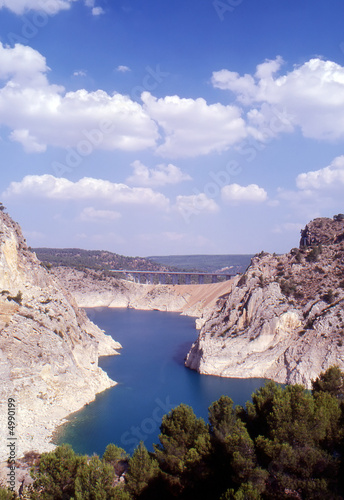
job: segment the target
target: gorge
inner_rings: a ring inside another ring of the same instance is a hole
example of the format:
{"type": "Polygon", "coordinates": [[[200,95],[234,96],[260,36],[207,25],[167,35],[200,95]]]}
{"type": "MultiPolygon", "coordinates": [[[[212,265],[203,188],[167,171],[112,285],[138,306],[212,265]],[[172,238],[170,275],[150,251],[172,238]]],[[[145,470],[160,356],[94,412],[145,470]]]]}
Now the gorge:
{"type": "MultiPolygon", "coordinates": [[[[272,255],[263,252],[255,257],[245,273],[228,281],[206,285],[142,285],[120,280],[91,269],[78,270],[61,266],[47,269],[28,248],[19,227],[8,215],[0,211],[0,367],[2,378],[1,433],[6,436],[6,403],[9,396],[19,401],[17,417],[21,431],[17,451],[19,455],[31,449],[42,451],[51,449],[51,434],[66,416],[93,400],[96,394],[116,384],[98,366],[98,357],[117,354],[121,346],[91,322],[80,307],[130,308],[176,312],[194,317],[200,333],[187,355],[186,366],[202,374],[241,378],[271,378],[282,383],[302,383],[308,388],[320,372],[332,365],[344,368],[344,279],[344,224],[342,219],[317,218],[307,225],[307,235],[303,237],[300,248],[294,248],[286,255],[272,255]]],[[[5,458],[6,450],[2,449],[1,459],[5,458]]]]}

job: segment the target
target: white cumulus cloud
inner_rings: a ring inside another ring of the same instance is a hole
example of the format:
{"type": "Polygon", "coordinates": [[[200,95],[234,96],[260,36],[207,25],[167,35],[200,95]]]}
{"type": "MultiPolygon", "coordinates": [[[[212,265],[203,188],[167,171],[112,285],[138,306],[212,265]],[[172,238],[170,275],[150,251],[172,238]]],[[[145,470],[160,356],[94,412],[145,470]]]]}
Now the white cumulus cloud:
{"type": "Polygon", "coordinates": [[[134,170],[134,174],[127,178],[126,182],[143,186],[163,186],[169,184],[175,184],[192,179],[188,174],[183,173],[180,168],[172,164],[167,165],[163,164],[157,165],[156,168],[148,168],[138,160],[136,160],[131,165],[134,170]]]}
{"type": "Polygon", "coordinates": [[[7,81],[0,91],[0,123],[12,129],[11,139],[20,142],[28,152],[44,151],[48,145],[59,147],[82,147],[86,140],[93,149],[134,151],[154,147],[159,136],[157,126],[140,104],[133,101],[127,96],[116,93],[110,95],[101,89],[91,93],[83,89],[67,93],[63,87],[50,84],[47,78],[48,67],[45,58],[38,52],[30,47],[17,44],[13,49],[0,44],[0,78],[7,81]]]}
{"type": "MultiPolygon", "coordinates": [[[[4,45],[0,42],[0,80],[9,80],[5,88],[8,87],[14,91],[27,86],[37,86],[44,87],[48,85],[46,73],[50,70],[46,63],[46,59],[37,51],[28,46],[17,44],[12,48],[8,46],[4,45]]],[[[56,91],[59,87],[55,87],[56,91]]]]}
{"type": "Polygon", "coordinates": [[[333,214],[343,212],[344,167],[344,155],[335,158],[326,166],[317,170],[310,171],[299,174],[296,178],[296,185],[297,189],[293,190],[278,189],[278,197],[281,203],[286,203],[298,217],[302,216],[305,221],[326,214],[333,214]]]}
{"type": "MultiPolygon", "coordinates": [[[[31,10],[44,12],[49,15],[54,15],[62,10],[66,10],[70,8],[72,4],[79,0],[0,0],[0,8],[6,8],[15,13],[19,15],[31,10]]],[[[95,7],[95,0],[85,0],[85,5],[91,8],[91,11],[94,16],[97,16],[104,13],[104,10],[100,7],[95,7]]]]}
{"type": "Polygon", "coordinates": [[[219,103],[210,105],[203,98],[193,99],[181,98],[177,96],[168,96],[164,98],[157,99],[148,92],[144,92],[141,97],[144,103],[144,109],[162,128],[165,134],[164,143],[158,147],[157,152],[160,156],[177,157],[192,157],[226,150],[248,136],[245,123],[241,115],[241,111],[238,107],[229,105],[225,106],[219,103]]]}
{"type": "Polygon", "coordinates": [[[83,70],[77,70],[73,72],[73,76],[78,77],[83,77],[87,76],[87,72],[83,70]]]}
{"type": "Polygon", "coordinates": [[[46,146],[44,144],[40,144],[34,136],[30,135],[29,131],[24,129],[17,129],[10,133],[10,139],[16,142],[20,142],[26,152],[31,153],[35,152],[36,153],[43,152],[46,150],[46,146]]]}
{"type": "Polygon", "coordinates": [[[93,7],[92,10],[92,14],[93,16],[97,16],[101,15],[105,13],[104,9],[101,7],[93,7]]]}
{"type": "Polygon", "coordinates": [[[19,182],[12,182],[8,188],[3,194],[3,197],[7,198],[15,196],[19,196],[35,198],[43,198],[55,200],[97,200],[113,204],[142,205],[153,206],[162,209],[168,209],[169,201],[163,194],[154,191],[150,188],[136,187],[132,188],[124,184],[111,182],[106,180],[85,177],[75,182],[69,180],[64,178],[57,178],[51,175],[46,174],[44,175],[27,175],[19,182]]]}
{"type": "Polygon", "coordinates": [[[344,183],[344,155],[334,158],[331,164],[321,169],[299,174],[296,179],[296,184],[298,188],[303,190],[307,189],[316,190],[333,189],[337,190],[338,188],[343,189],[344,183]]]}
{"type": "Polygon", "coordinates": [[[249,124],[256,128],[270,129],[270,135],[275,135],[283,130],[290,131],[297,126],[301,129],[304,136],[316,139],[331,140],[344,138],[344,67],[334,62],[318,58],[314,58],[299,66],[295,66],[293,70],[281,75],[276,75],[281,69],[283,61],[280,56],[273,60],[268,60],[258,66],[254,76],[247,74],[243,76],[225,69],[213,73],[212,80],[214,87],[232,91],[236,96],[239,102],[246,106],[250,106],[248,113],[249,124]]]}
{"type": "Polygon", "coordinates": [[[64,10],[69,9],[72,3],[79,0],[0,0],[0,8],[6,8],[19,15],[25,12],[30,10],[41,11],[45,12],[50,15],[57,14],[60,10],[64,10]]]}
{"type": "Polygon", "coordinates": [[[259,203],[263,202],[267,200],[267,192],[256,184],[251,184],[247,186],[242,186],[238,184],[234,183],[229,185],[224,186],[221,191],[222,199],[227,202],[250,202],[259,203]]]}
{"type": "Polygon", "coordinates": [[[132,70],[127,66],[125,65],[120,65],[115,69],[119,72],[124,72],[122,73],[129,72],[132,70]]]}
{"type": "Polygon", "coordinates": [[[105,11],[100,7],[96,7],[95,4],[95,0],[85,0],[85,4],[86,6],[91,8],[92,15],[97,16],[98,16],[105,13],[105,11]]]}

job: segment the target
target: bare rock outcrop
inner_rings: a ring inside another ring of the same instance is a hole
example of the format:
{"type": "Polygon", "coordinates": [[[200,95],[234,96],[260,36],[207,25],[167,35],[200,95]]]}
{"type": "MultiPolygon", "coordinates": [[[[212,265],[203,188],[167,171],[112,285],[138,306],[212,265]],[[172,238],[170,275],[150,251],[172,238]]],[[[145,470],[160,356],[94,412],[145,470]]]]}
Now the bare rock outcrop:
{"type": "Polygon", "coordinates": [[[209,315],[187,357],[186,366],[205,374],[242,378],[255,377],[267,377],[282,383],[302,383],[308,388],[320,372],[335,364],[344,370],[344,220],[320,218],[309,223],[303,233],[309,240],[301,238],[300,248],[294,248],[287,254],[279,256],[263,253],[253,258],[250,266],[242,276],[234,279],[230,293],[218,301],[215,310],[209,315]]]}
{"type": "Polygon", "coordinates": [[[22,456],[25,452],[33,449],[41,452],[52,448],[50,438],[57,425],[70,413],[79,409],[86,403],[94,399],[96,394],[116,384],[98,366],[98,356],[116,354],[120,345],[102,331],[88,319],[84,311],[80,310],[72,297],[57,280],[52,277],[27,247],[19,226],[8,215],[1,211],[0,216],[0,368],[1,386],[0,391],[1,401],[0,434],[3,438],[3,444],[0,448],[0,459],[7,458],[6,438],[9,434],[7,424],[7,406],[8,398],[14,398],[16,407],[15,414],[16,457],[22,456]]]}
{"type": "Polygon", "coordinates": [[[198,318],[197,325],[201,324],[203,315],[208,313],[213,309],[218,298],[229,291],[231,287],[230,281],[201,285],[156,285],[140,284],[109,276],[99,271],[88,269],[80,271],[70,267],[52,267],[50,273],[59,279],[70,293],[80,307],[126,307],[144,310],[157,310],[171,312],[177,312],[198,318]]]}

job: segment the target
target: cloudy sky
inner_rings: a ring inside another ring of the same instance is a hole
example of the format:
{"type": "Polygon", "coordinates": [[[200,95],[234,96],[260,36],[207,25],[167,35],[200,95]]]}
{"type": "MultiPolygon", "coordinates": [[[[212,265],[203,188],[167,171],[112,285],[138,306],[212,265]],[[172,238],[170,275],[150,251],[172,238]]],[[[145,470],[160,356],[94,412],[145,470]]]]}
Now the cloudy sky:
{"type": "Polygon", "coordinates": [[[174,254],[284,252],[298,245],[300,228],[313,218],[344,212],[344,41],[342,0],[276,0],[63,0],[0,0],[0,97],[1,199],[10,214],[21,224],[29,245],[36,247],[72,247],[107,250],[128,255],[163,255],[174,254]]]}

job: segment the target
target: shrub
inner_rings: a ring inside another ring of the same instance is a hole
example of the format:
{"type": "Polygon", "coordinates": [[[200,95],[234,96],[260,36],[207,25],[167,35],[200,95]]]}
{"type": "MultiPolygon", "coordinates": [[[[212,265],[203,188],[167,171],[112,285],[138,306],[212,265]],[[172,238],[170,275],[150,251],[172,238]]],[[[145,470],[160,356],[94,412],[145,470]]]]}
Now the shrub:
{"type": "Polygon", "coordinates": [[[295,260],[299,263],[303,262],[302,261],[302,254],[299,250],[295,255],[295,260]]]}
{"type": "Polygon", "coordinates": [[[0,500],[13,500],[17,498],[14,492],[13,492],[9,489],[5,487],[1,487],[0,485],[0,500]]]}
{"type": "Polygon", "coordinates": [[[328,292],[321,297],[326,303],[331,304],[334,302],[335,298],[334,294],[332,289],[329,289],[328,292]]]}
{"type": "Polygon", "coordinates": [[[265,281],[262,274],[261,276],[260,274],[259,279],[259,286],[262,288],[264,288],[265,284],[265,281]]]}
{"type": "Polygon", "coordinates": [[[324,274],[325,272],[322,268],[317,265],[314,269],[315,271],[321,274],[324,274]]]}
{"type": "Polygon", "coordinates": [[[280,284],[280,286],[282,293],[288,297],[291,294],[295,292],[296,288],[296,286],[292,281],[282,280],[280,284]]]}
{"type": "Polygon", "coordinates": [[[8,295],[7,300],[11,301],[12,300],[19,304],[20,305],[22,305],[22,292],[20,291],[19,290],[16,296],[9,296],[8,295]]]}
{"type": "Polygon", "coordinates": [[[315,262],[317,261],[319,256],[322,252],[322,248],[321,245],[317,245],[319,246],[316,246],[310,251],[306,257],[307,262],[315,262]]]}
{"type": "Polygon", "coordinates": [[[245,274],[243,274],[239,280],[237,286],[240,287],[245,285],[247,281],[247,275],[245,274]]]}

